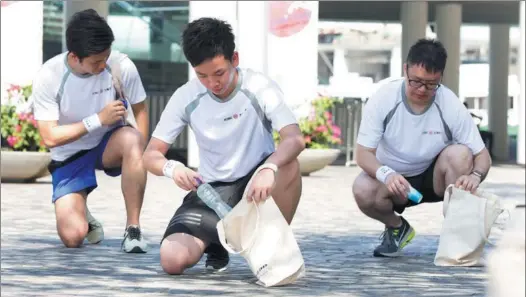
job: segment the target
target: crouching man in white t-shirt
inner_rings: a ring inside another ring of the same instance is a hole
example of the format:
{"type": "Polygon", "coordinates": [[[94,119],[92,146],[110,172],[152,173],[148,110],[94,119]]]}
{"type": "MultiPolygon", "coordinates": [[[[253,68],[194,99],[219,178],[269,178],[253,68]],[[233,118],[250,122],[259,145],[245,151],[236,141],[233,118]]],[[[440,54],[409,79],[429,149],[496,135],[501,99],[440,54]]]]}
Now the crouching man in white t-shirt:
{"type": "Polygon", "coordinates": [[[203,254],[207,253],[206,268],[217,271],[224,270],[229,262],[229,255],[219,242],[216,227],[220,217],[196,195],[197,178],[211,185],[232,208],[240,201],[248,182],[257,168],[264,163],[269,165],[255,176],[248,197],[257,201],[265,200],[271,194],[289,224],[292,220],[301,196],[301,179],[297,157],[305,146],[303,138],[295,117],[285,102],[283,94],[275,83],[263,74],[247,69],[238,68],[239,61],[231,26],[220,20],[204,17],[190,23],[184,31],[182,40],[184,54],[198,76],[175,91],[165,109],[144,154],[144,161],[148,170],[158,176],[163,175],[173,180],[177,186],[189,192],[169,223],[162,240],[160,251],[161,266],[168,274],[179,274],[199,261],[203,254]],[[173,160],[167,160],[164,155],[186,125],[193,130],[199,150],[200,166],[196,172],[173,160]],[[280,146],[275,151],[272,130],[279,131],[281,138],[280,146]]]}
{"type": "Polygon", "coordinates": [[[410,185],[424,195],[421,203],[442,201],[446,187],[451,183],[473,192],[485,178],[491,166],[491,158],[469,113],[457,96],[441,82],[447,59],[446,51],[440,42],[431,40],[421,39],[410,48],[404,67],[404,78],[387,80],[369,99],[364,108],[357,142],[356,161],[363,171],[353,183],[353,193],[359,207],[364,214],[385,224],[386,228],[383,234],[381,243],[374,251],[374,256],[396,257],[415,235],[415,231],[405,219],[394,212],[401,214],[406,207],[416,205],[407,198],[410,185]]]}
{"type": "MultiPolygon", "coordinates": [[[[110,49],[115,37],[106,21],[91,9],[75,13],[68,24],[66,34],[67,51],[52,58],[44,64],[34,79],[32,97],[34,101],[34,112],[40,134],[46,146],[50,148],[52,159],[49,168],[52,175],[53,192],[52,201],[55,207],[58,235],[67,247],[79,247],[85,238],[91,243],[98,243],[103,240],[104,234],[102,225],[89,212],[86,205],[87,196],[97,187],[95,169],[102,170],[109,176],[119,176],[122,172],[121,186],[126,206],[127,219],[121,248],[126,252],[137,253],[146,252],[147,244],[143,238],[139,224],[139,217],[142,205],[146,181],[146,171],[141,160],[148,131],[148,121],[145,103],[146,94],[135,65],[127,56],[110,49]],[[123,120],[127,113],[123,100],[117,100],[116,91],[113,85],[110,65],[120,65],[122,89],[131,105],[139,130],[124,125],[123,120]]],[[[111,200],[117,197],[104,197],[111,200]]]]}

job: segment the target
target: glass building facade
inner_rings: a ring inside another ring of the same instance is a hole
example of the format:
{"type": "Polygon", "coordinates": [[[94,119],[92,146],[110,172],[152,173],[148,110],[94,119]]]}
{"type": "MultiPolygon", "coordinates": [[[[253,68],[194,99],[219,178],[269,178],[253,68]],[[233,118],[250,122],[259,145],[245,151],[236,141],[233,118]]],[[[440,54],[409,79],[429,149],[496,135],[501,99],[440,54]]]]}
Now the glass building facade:
{"type": "MultiPolygon", "coordinates": [[[[188,22],[189,10],[187,1],[109,1],[109,15],[107,19],[114,32],[115,38],[113,48],[127,54],[137,66],[148,94],[172,94],[177,88],[188,80],[188,66],[180,46],[181,32],[188,22]]],[[[63,51],[64,1],[44,1],[43,40],[43,62],[63,51]]]]}

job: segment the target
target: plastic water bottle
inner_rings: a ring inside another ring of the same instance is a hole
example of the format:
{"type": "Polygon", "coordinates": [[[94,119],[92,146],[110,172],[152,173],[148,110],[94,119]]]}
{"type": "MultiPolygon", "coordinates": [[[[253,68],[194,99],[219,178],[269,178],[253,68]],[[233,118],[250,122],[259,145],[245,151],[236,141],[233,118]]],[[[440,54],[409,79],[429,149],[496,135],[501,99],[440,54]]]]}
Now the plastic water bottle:
{"type": "Polygon", "coordinates": [[[216,212],[220,219],[224,218],[231,210],[230,206],[222,200],[218,192],[211,187],[210,184],[204,183],[198,179],[196,179],[199,185],[197,189],[197,194],[200,199],[209,207],[216,212]]]}
{"type": "Polygon", "coordinates": [[[412,187],[411,186],[407,196],[408,199],[417,204],[420,203],[423,197],[423,195],[415,189],[412,187]]]}

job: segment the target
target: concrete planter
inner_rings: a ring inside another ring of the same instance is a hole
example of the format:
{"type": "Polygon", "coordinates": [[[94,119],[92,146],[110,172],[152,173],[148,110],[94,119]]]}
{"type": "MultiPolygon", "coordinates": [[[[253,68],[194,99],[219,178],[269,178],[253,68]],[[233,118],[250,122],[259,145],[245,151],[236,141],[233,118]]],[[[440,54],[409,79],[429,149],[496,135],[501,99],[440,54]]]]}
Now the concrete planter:
{"type": "Polygon", "coordinates": [[[27,152],[1,151],[1,182],[33,182],[38,178],[46,176],[50,174],[47,167],[51,160],[51,154],[48,152],[27,152]]]}
{"type": "Polygon", "coordinates": [[[340,153],[340,150],[336,149],[306,149],[298,156],[298,160],[300,164],[300,170],[302,175],[307,176],[314,172],[318,171],[329,165],[336,160],[340,153]]]}

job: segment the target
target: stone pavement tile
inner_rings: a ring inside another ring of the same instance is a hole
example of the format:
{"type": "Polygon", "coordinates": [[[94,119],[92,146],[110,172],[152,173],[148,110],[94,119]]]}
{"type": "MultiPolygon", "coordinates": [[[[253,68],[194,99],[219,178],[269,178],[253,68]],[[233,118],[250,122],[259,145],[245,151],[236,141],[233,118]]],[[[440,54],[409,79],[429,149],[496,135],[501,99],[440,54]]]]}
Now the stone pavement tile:
{"type": "MultiPolygon", "coordinates": [[[[1,296],[169,296],[173,295],[190,296],[218,295],[229,296],[355,296],[363,297],[384,296],[485,296],[486,273],[484,268],[454,268],[434,267],[433,261],[439,237],[442,218],[442,203],[426,204],[406,210],[404,215],[416,230],[417,236],[405,250],[404,256],[396,259],[372,258],[372,250],[379,240],[383,226],[365,217],[358,209],[351,195],[351,185],[358,172],[357,168],[329,167],[304,179],[304,194],[292,226],[306,262],[306,276],[292,285],[278,288],[263,288],[255,284],[255,279],[242,258],[234,255],[229,268],[225,273],[211,274],[204,272],[204,259],[181,276],[170,276],[163,273],[159,263],[159,242],[169,220],[182,201],[184,192],[176,188],[171,181],[150,175],[142,214],[141,223],[151,247],[150,253],[138,255],[126,254],[119,251],[125,224],[124,204],[120,190],[120,179],[98,175],[99,187],[90,195],[88,204],[94,216],[104,223],[106,239],[100,245],[87,245],[79,249],[65,249],[56,236],[53,207],[50,202],[51,188],[48,177],[35,184],[1,184],[1,192],[1,296]]],[[[509,207],[517,203],[524,203],[524,168],[494,168],[484,186],[502,196],[509,207]]],[[[491,236],[492,241],[499,238],[499,231],[496,227],[491,236]]]]}

